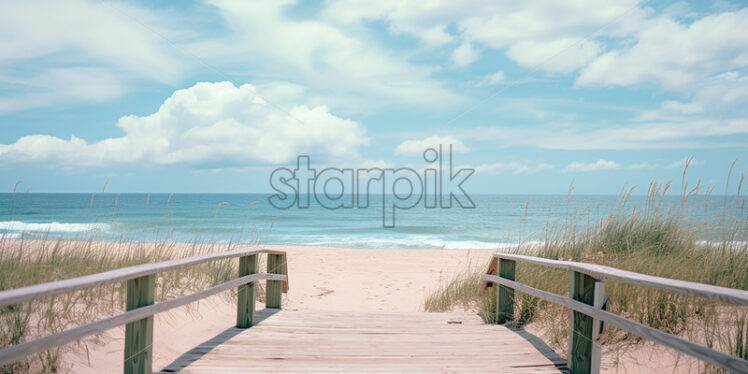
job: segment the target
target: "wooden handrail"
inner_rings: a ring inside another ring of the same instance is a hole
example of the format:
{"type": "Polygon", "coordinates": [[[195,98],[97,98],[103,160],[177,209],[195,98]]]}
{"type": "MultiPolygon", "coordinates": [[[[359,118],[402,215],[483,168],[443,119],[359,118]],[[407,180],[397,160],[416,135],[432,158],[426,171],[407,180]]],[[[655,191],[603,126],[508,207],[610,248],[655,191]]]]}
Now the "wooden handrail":
{"type": "Polygon", "coordinates": [[[513,319],[514,297],[514,289],[545,300],[571,308],[568,357],[567,361],[572,373],[599,373],[601,347],[597,341],[601,332],[600,323],[606,322],[641,337],[733,372],[748,372],[748,361],[710,348],[625,318],[604,310],[604,285],[601,279],[612,279],[631,284],[667,290],[685,294],[699,296],[743,306],[748,304],[748,291],[664,278],[631,272],[600,265],[554,260],[515,254],[494,254],[478,294],[483,294],[488,286],[494,283],[501,286],[495,296],[497,300],[496,305],[497,322],[501,323],[513,319]],[[531,287],[514,280],[516,262],[523,262],[569,270],[570,277],[570,297],[566,297],[531,287]]]}
{"type": "MultiPolygon", "coordinates": [[[[489,268],[490,274],[495,268],[498,259],[504,259],[563,269],[589,275],[594,278],[616,280],[635,285],[667,290],[684,294],[692,295],[742,306],[748,306],[748,291],[716,286],[693,282],[665,278],[632,272],[601,265],[548,259],[523,255],[501,253],[494,255],[489,268]]],[[[487,282],[484,282],[479,294],[483,293],[487,282]]]]}
{"type": "Polygon", "coordinates": [[[285,252],[266,249],[240,249],[232,251],[204,255],[187,258],[134,266],[86,276],[9,290],[0,292],[0,306],[81,290],[121,281],[127,281],[127,311],[114,316],[0,350],[0,366],[29,356],[127,323],[125,342],[125,373],[151,373],[151,365],[153,325],[153,315],[179,307],[236,287],[245,286],[239,293],[239,301],[237,307],[237,327],[251,327],[253,321],[255,298],[253,282],[261,280],[281,283],[267,288],[267,299],[275,300],[273,307],[280,308],[281,293],[288,293],[287,261],[285,252]],[[240,257],[239,278],[218,285],[189,295],[158,303],[153,303],[154,280],[156,273],[209,261],[224,259],[240,257]],[[268,254],[275,266],[268,268],[268,273],[257,273],[257,258],[258,254],[268,254]]]}
{"type": "MultiPolygon", "coordinates": [[[[63,280],[39,284],[10,290],[0,291],[0,306],[19,303],[25,301],[96,287],[112,283],[138,278],[144,276],[210,261],[261,254],[279,254],[285,256],[285,252],[261,248],[259,249],[239,249],[231,251],[208,254],[186,258],[172,260],[156,263],[151,263],[122,268],[100,273],[63,280]]],[[[284,281],[284,294],[288,289],[288,284],[284,281]]],[[[284,274],[287,269],[283,268],[284,274]]]]}

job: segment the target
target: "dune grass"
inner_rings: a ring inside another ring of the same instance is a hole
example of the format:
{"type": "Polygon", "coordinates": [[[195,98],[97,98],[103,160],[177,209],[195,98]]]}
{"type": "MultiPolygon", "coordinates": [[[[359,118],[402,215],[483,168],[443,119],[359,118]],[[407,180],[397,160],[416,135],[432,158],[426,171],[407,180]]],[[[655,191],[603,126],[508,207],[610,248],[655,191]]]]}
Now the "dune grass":
{"type": "MultiPolygon", "coordinates": [[[[724,199],[724,206],[716,218],[706,217],[700,222],[684,219],[687,212],[676,207],[663,208],[662,199],[670,184],[662,186],[654,182],[649,188],[646,206],[624,209],[631,190],[621,196],[619,208],[600,221],[591,225],[579,225],[580,221],[587,222],[587,214],[569,213],[568,217],[555,224],[549,224],[545,230],[545,241],[540,245],[518,245],[512,252],[553,259],[593,263],[646,274],[748,290],[748,222],[740,195],[729,197],[711,197],[708,190],[702,197],[697,195],[699,190],[687,191],[687,184],[682,184],[683,208],[688,199],[724,199]],[[697,237],[709,237],[710,241],[698,241],[697,237]]],[[[748,359],[748,312],[746,308],[690,296],[605,280],[606,291],[610,296],[608,307],[610,311],[641,323],[678,335],[736,356],[748,359]]],[[[466,269],[427,296],[424,306],[425,311],[443,311],[459,308],[478,311],[488,323],[494,323],[492,297],[477,295],[482,275],[488,267],[488,262],[466,269]]],[[[557,350],[565,351],[568,335],[569,309],[517,292],[515,307],[516,324],[532,323],[541,331],[545,341],[557,350]]],[[[568,275],[565,271],[524,263],[517,263],[516,280],[527,285],[566,296],[568,292],[568,275]]],[[[634,335],[609,326],[602,338],[603,344],[610,347],[639,343],[640,339],[634,335]]],[[[704,372],[721,372],[716,368],[706,364],[699,369],[704,372]]]]}
{"type": "MultiPolygon", "coordinates": [[[[0,240],[0,290],[15,288],[96,273],[139,264],[151,263],[221,251],[231,250],[233,246],[196,242],[188,244],[165,241],[156,243],[76,241],[44,239],[40,240],[20,239],[0,240]]],[[[0,307],[0,348],[14,345],[112,315],[124,310],[126,290],[124,282],[108,285],[23,303],[0,307]]],[[[155,294],[156,301],[166,300],[191,293],[236,278],[238,274],[238,259],[226,259],[203,263],[157,274],[155,294]]],[[[39,372],[54,372],[65,371],[64,354],[72,350],[88,350],[87,341],[71,344],[35,356],[0,367],[0,373],[39,372]]],[[[226,294],[233,302],[236,289],[226,294]]]]}

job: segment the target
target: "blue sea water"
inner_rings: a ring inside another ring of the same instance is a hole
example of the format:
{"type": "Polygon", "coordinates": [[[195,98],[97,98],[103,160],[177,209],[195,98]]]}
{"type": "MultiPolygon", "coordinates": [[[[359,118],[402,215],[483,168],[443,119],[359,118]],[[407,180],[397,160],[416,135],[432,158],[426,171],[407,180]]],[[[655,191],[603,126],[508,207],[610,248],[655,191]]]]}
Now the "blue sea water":
{"type": "MultiPolygon", "coordinates": [[[[312,199],[310,208],[277,209],[268,202],[268,195],[260,194],[0,194],[0,235],[6,237],[88,239],[112,241],[122,240],[236,243],[259,242],[266,244],[299,244],[362,248],[432,249],[437,248],[465,249],[472,248],[497,248],[524,242],[543,242],[546,225],[561,226],[573,220],[579,228],[595,223],[620,210],[644,209],[648,200],[643,196],[630,196],[621,209],[619,196],[562,196],[480,195],[472,196],[476,208],[466,209],[454,206],[450,209],[426,208],[421,204],[409,210],[396,210],[395,228],[383,228],[381,196],[373,196],[369,208],[325,209],[312,199]]],[[[680,196],[665,196],[661,211],[679,208],[687,220],[702,221],[711,219],[723,213],[725,202],[732,198],[714,197],[707,202],[702,198],[693,198],[683,209],[680,196]]]]}

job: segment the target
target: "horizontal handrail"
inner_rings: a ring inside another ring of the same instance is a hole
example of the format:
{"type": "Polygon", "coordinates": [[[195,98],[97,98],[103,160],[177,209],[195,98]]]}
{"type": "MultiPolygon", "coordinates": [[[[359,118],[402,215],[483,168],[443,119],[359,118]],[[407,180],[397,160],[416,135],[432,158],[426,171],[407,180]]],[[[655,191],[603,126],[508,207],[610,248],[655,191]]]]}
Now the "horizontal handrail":
{"type": "Polygon", "coordinates": [[[683,338],[631,320],[604,310],[604,287],[602,279],[612,279],[630,284],[672,291],[684,294],[698,296],[742,306],[748,305],[748,291],[647,275],[600,265],[547,259],[523,255],[499,253],[493,256],[487,272],[483,277],[479,294],[483,294],[490,283],[500,285],[497,294],[497,321],[501,322],[513,319],[514,297],[514,289],[572,309],[570,332],[570,342],[569,365],[573,372],[599,372],[600,349],[596,339],[602,331],[600,323],[609,323],[631,333],[659,344],[733,372],[748,372],[748,361],[687,340],[683,338]],[[515,281],[515,262],[522,262],[568,270],[570,274],[570,296],[566,297],[531,287],[515,281]],[[594,344],[576,343],[577,334],[582,340],[586,339],[594,344]]]}
{"type": "MultiPolygon", "coordinates": [[[[583,273],[598,279],[608,279],[620,281],[635,285],[661,289],[720,301],[742,306],[748,306],[748,291],[667,278],[660,277],[623,270],[601,265],[548,259],[523,255],[495,253],[491,266],[495,266],[496,259],[505,259],[529,263],[583,273]]],[[[485,290],[486,283],[484,282],[481,293],[485,290]]]]}
{"type": "Polygon", "coordinates": [[[92,335],[163,312],[176,308],[242,285],[260,280],[270,280],[287,281],[288,275],[259,273],[242,277],[189,295],[131,310],[121,314],[76,327],[62,332],[13,346],[0,350],[0,365],[6,364],[28,356],[92,335]]]}
{"type": "Polygon", "coordinates": [[[254,281],[267,280],[266,295],[266,308],[281,308],[281,293],[288,293],[288,274],[286,252],[261,248],[241,249],[155,263],[138,265],[85,276],[3,291],[0,291],[0,306],[18,303],[123,281],[127,281],[127,311],[116,315],[27,342],[0,349],[0,366],[29,356],[127,323],[125,338],[125,373],[151,373],[153,315],[179,307],[236,287],[245,286],[239,289],[237,309],[237,327],[245,328],[252,326],[255,304],[254,281]],[[239,256],[239,277],[204,290],[164,302],[154,303],[155,274],[191,265],[239,256]],[[257,273],[258,254],[268,254],[267,273],[257,273]]]}
{"type": "Polygon", "coordinates": [[[699,359],[735,372],[748,372],[748,365],[745,360],[730,355],[687,340],[679,337],[625,318],[607,311],[597,309],[592,306],[549,292],[541,290],[516,282],[493,275],[484,275],[484,280],[500,284],[543,299],[562,305],[633,333],[641,337],[699,359]]]}
{"type": "MultiPolygon", "coordinates": [[[[261,248],[259,249],[239,249],[226,252],[214,253],[156,263],[151,263],[122,268],[95,274],[8,290],[0,291],[0,306],[12,304],[75,291],[133,279],[148,275],[205,262],[230,258],[247,256],[255,254],[270,254],[285,255],[285,252],[261,248]]],[[[288,286],[287,279],[283,283],[283,292],[287,294],[288,286]]]]}

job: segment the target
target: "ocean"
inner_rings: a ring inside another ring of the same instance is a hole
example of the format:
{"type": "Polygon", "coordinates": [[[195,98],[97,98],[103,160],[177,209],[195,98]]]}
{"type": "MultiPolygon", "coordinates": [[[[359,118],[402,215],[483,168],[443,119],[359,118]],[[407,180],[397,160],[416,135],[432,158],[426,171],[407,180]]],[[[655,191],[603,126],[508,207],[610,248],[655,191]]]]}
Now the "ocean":
{"type": "MultiPolygon", "coordinates": [[[[574,221],[578,230],[607,218],[611,213],[645,209],[648,199],[644,196],[630,196],[622,207],[620,196],[608,195],[595,196],[505,195],[473,195],[474,208],[427,208],[420,204],[411,209],[395,210],[395,227],[383,228],[382,196],[371,196],[369,208],[326,209],[313,199],[309,207],[280,209],[271,205],[266,194],[14,194],[0,194],[0,234],[5,238],[55,238],[110,241],[159,241],[235,243],[298,244],[377,249],[383,248],[404,249],[486,249],[513,246],[520,242],[539,243],[545,239],[546,227],[566,227],[574,221]]],[[[712,196],[709,201],[697,196],[683,206],[681,196],[665,196],[660,211],[677,210],[685,220],[700,222],[713,219],[728,210],[737,209],[734,197],[712,196]]],[[[700,239],[715,240],[702,233],[700,239]]]]}

